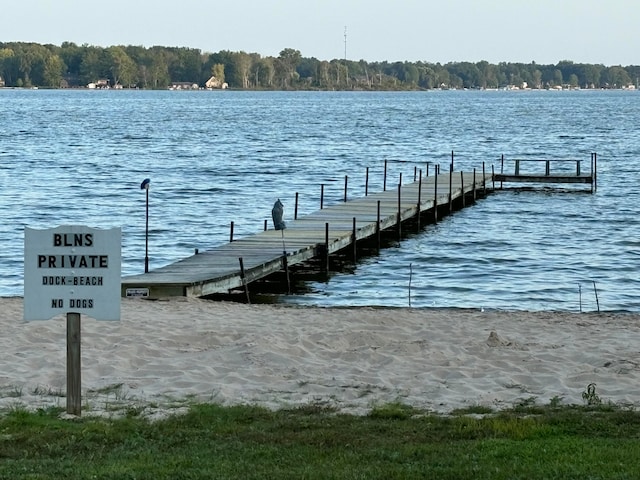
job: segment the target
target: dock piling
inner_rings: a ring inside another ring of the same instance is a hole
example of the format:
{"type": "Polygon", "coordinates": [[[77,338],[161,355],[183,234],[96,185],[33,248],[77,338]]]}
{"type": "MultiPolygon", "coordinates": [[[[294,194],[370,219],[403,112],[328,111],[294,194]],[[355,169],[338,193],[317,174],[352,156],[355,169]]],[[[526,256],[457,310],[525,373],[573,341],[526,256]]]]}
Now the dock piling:
{"type": "Polygon", "coordinates": [[[357,260],[357,222],[356,217],[353,217],[352,234],[352,248],[353,258],[354,264],[357,260]]]}
{"type": "Polygon", "coordinates": [[[246,281],[246,277],[243,258],[239,256],[240,274],[241,282],[244,288],[245,293],[247,301],[247,303],[251,303],[250,300],[249,290],[248,286],[248,282],[246,281]]]}

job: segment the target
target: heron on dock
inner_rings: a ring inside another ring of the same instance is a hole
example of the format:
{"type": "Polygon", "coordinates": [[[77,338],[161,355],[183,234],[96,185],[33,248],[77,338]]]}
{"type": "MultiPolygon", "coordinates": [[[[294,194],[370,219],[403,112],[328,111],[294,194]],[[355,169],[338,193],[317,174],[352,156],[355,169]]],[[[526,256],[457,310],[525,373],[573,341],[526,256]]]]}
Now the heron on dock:
{"type": "Polygon", "coordinates": [[[286,224],[283,219],[284,210],[283,205],[279,198],[274,204],[272,211],[272,217],[274,225],[275,230],[283,230],[286,228],[286,224]]]}

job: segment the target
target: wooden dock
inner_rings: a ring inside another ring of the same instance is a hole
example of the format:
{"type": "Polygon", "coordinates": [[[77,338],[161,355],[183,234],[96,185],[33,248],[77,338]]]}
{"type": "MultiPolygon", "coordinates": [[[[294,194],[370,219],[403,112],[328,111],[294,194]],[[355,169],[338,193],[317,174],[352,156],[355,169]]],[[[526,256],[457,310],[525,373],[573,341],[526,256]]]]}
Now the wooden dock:
{"type": "Polygon", "coordinates": [[[564,184],[576,183],[589,184],[592,194],[597,188],[597,154],[592,152],[589,164],[589,171],[584,171],[582,159],[512,159],[508,160],[502,155],[500,173],[494,175],[494,182],[500,182],[500,189],[503,182],[534,183],[566,183],[564,184]],[[513,173],[507,173],[504,169],[505,162],[512,162],[514,165],[513,173]],[[544,171],[540,167],[544,165],[544,171]]]}
{"type": "Polygon", "coordinates": [[[328,263],[330,255],[351,248],[355,256],[358,246],[363,240],[377,241],[379,248],[381,231],[395,232],[401,239],[403,222],[411,220],[424,223],[437,222],[439,217],[466,206],[493,189],[493,174],[486,172],[483,164],[482,172],[456,172],[420,177],[416,181],[377,193],[325,207],[304,217],[286,221],[286,230],[266,230],[225,244],[142,274],[124,277],[122,281],[122,296],[146,296],[150,297],[183,296],[199,297],[217,294],[225,294],[235,289],[247,288],[250,283],[285,270],[294,265],[316,260],[328,263]]]}

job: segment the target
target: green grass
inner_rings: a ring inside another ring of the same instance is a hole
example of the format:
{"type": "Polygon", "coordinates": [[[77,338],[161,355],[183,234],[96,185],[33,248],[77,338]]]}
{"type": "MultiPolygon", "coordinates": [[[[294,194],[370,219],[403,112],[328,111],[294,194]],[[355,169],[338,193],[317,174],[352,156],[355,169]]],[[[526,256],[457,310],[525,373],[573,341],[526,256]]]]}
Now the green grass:
{"type": "Polygon", "coordinates": [[[370,415],[363,417],[343,415],[329,409],[308,407],[273,412],[253,406],[225,407],[209,404],[194,404],[186,414],[152,422],[138,415],[109,420],[85,417],[71,420],[60,418],[61,409],[51,409],[30,413],[22,409],[14,409],[0,417],[0,479],[245,479],[394,479],[417,478],[452,479],[640,479],[640,412],[615,407],[593,406],[521,406],[510,411],[489,413],[484,409],[471,408],[448,416],[432,415],[397,403],[374,408],[370,415]]]}

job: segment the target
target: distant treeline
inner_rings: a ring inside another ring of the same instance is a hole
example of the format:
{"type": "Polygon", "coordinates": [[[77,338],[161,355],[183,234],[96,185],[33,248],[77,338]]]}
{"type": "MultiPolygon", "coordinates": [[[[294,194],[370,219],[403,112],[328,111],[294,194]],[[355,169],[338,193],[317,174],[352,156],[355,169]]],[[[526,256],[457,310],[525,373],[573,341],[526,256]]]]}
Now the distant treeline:
{"type": "Polygon", "coordinates": [[[485,61],[475,62],[451,62],[446,64],[423,62],[372,62],[341,59],[323,60],[303,56],[298,50],[286,48],[276,57],[242,52],[222,51],[215,53],[206,53],[194,48],[154,46],[149,48],[139,46],[119,46],[101,47],[65,42],[60,46],[18,42],[0,43],[0,84],[9,87],[33,87],[66,88],[85,87],[90,84],[120,88],[163,89],[176,85],[196,85],[202,89],[213,76],[215,80],[208,85],[218,87],[223,85],[236,89],[277,90],[409,90],[443,88],[470,89],[499,88],[625,88],[636,85],[640,76],[640,66],[606,66],[598,64],[579,64],[566,60],[554,65],[548,65],[502,62],[496,65],[485,61]]]}

